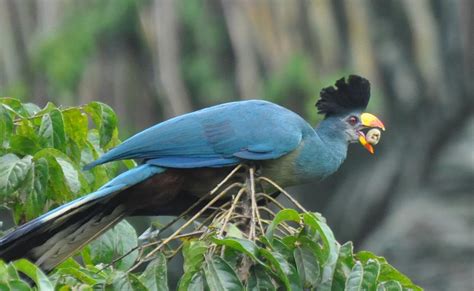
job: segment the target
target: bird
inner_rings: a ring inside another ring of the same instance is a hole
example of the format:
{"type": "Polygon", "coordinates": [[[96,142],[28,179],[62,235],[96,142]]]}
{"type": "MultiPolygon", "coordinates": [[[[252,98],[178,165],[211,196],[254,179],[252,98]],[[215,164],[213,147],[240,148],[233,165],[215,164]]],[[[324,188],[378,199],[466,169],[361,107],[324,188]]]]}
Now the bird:
{"type": "Polygon", "coordinates": [[[94,192],[74,200],[20,226],[0,239],[0,259],[11,261],[22,258],[28,259],[47,272],[75,253],[88,243],[128,216],[147,215],[177,215],[199,199],[199,194],[208,192],[238,164],[251,164],[258,167],[260,175],[270,178],[282,187],[296,185],[322,179],[336,172],[346,157],[349,144],[359,142],[373,154],[373,147],[365,138],[364,129],[371,128],[385,129],[384,124],[375,115],[365,112],[370,98],[370,82],[357,74],[337,80],[334,85],[322,89],[316,105],[318,113],[324,116],[322,120],[315,128],[296,113],[277,104],[262,100],[246,100],[220,104],[169,119],[134,135],[87,166],[85,170],[113,161],[125,159],[136,159],[142,161],[138,166],[119,175],[94,192]]]}

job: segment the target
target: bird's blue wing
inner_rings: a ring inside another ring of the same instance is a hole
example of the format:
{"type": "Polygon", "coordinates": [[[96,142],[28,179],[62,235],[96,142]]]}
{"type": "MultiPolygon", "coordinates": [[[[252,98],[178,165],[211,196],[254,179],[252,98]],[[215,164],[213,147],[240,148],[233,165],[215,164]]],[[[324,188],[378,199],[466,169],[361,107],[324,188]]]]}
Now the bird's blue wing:
{"type": "Polygon", "coordinates": [[[269,102],[258,100],[251,100],[223,104],[173,118],[143,131],[130,138],[88,166],[88,168],[114,160],[125,159],[145,159],[147,163],[163,167],[180,168],[209,167],[219,167],[235,165],[244,160],[257,160],[276,159],[294,150],[300,143],[305,133],[313,130],[299,115],[287,109],[269,102]]]}

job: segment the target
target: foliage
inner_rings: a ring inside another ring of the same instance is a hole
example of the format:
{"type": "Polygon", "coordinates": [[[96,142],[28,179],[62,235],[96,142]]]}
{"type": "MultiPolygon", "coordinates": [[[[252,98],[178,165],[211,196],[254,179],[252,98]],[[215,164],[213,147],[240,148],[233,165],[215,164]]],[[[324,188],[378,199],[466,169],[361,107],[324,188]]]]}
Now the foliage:
{"type": "MultiPolygon", "coordinates": [[[[352,243],[339,244],[322,217],[314,213],[299,213],[294,210],[286,209],[278,213],[268,230],[267,235],[261,237],[255,242],[247,239],[230,236],[222,237],[215,235],[199,240],[189,240],[184,243],[183,253],[184,257],[184,273],[178,285],[178,290],[276,290],[283,287],[290,290],[422,290],[394,268],[383,258],[366,251],[354,254],[352,243]],[[282,236],[274,234],[271,229],[286,221],[297,222],[297,233],[282,236]],[[252,265],[245,281],[239,279],[239,265],[244,259],[249,259],[252,265]]],[[[98,288],[110,288],[114,290],[168,290],[167,273],[167,264],[165,253],[158,253],[143,272],[126,272],[138,255],[133,253],[109,267],[104,268],[104,264],[113,263],[115,259],[137,246],[137,238],[134,230],[127,222],[122,222],[85,249],[81,254],[83,265],[71,258],[56,268],[52,274],[47,276],[34,265],[25,260],[21,260],[8,264],[0,262],[0,286],[13,289],[20,285],[27,291],[27,287],[17,272],[22,272],[37,284],[40,290],[77,288],[83,290],[90,290],[98,288]]]]}
{"type": "MultiPolygon", "coordinates": [[[[114,163],[97,167],[91,171],[84,172],[80,170],[84,165],[96,159],[107,150],[119,143],[118,137],[117,118],[113,110],[107,105],[97,102],[92,102],[81,107],[61,108],[49,103],[42,109],[31,103],[23,103],[13,98],[0,98],[0,204],[13,209],[16,223],[23,223],[39,215],[52,208],[58,206],[83,194],[89,193],[102,185],[117,174],[120,163],[114,163]]],[[[134,165],[130,162],[125,162],[129,167],[134,165]]]]}
{"type": "MultiPolygon", "coordinates": [[[[35,265],[24,259],[9,263],[0,262],[0,290],[29,290],[32,281],[38,290],[89,290],[98,289],[119,290],[168,290],[167,261],[173,258],[181,247],[184,260],[182,277],[178,283],[178,290],[275,290],[284,288],[290,290],[422,290],[406,277],[386,262],[384,258],[365,251],[354,254],[352,243],[339,244],[322,216],[316,213],[298,212],[292,209],[284,209],[276,213],[257,236],[250,236],[229,220],[219,229],[209,226],[206,231],[173,238],[175,242],[181,242],[181,246],[175,250],[169,246],[152,256],[145,268],[136,268],[147,250],[140,245],[134,228],[124,220],[82,250],[77,257],[68,259],[49,274],[45,274],[35,265]]],[[[12,98],[2,98],[0,102],[0,134],[1,140],[0,185],[1,203],[14,209],[16,221],[23,222],[39,215],[45,211],[77,196],[93,190],[116,174],[119,164],[115,163],[99,166],[90,172],[79,171],[83,166],[99,156],[104,151],[117,144],[117,119],[112,109],[105,104],[94,102],[80,107],[60,108],[50,103],[43,110],[32,104],[23,104],[12,98]],[[91,119],[95,128],[88,128],[91,119]]]]}

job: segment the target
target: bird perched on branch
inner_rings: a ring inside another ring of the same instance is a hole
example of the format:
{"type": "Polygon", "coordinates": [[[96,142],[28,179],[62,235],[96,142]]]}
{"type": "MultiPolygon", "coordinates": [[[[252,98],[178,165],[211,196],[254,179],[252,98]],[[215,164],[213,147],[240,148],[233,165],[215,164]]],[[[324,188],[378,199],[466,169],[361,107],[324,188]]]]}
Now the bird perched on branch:
{"type": "Polygon", "coordinates": [[[315,129],[296,113],[270,102],[258,100],[240,101],[215,106],[173,118],[138,133],[87,166],[86,169],[112,161],[124,159],[140,159],[144,162],[137,167],[121,174],[96,191],[53,210],[27,223],[0,239],[0,258],[9,261],[24,257],[30,259],[47,272],[95,238],[127,216],[140,215],[177,215],[198,199],[199,195],[210,191],[235,165],[249,163],[258,167],[261,175],[268,177],[283,187],[323,178],[335,172],[346,157],[348,145],[358,141],[373,153],[372,145],[367,141],[362,130],[366,128],[384,128],[382,122],[372,114],[362,113],[370,100],[370,83],[362,77],[351,75],[336,82],[335,87],[324,88],[316,105],[319,113],[324,114],[324,118],[315,129]]]}

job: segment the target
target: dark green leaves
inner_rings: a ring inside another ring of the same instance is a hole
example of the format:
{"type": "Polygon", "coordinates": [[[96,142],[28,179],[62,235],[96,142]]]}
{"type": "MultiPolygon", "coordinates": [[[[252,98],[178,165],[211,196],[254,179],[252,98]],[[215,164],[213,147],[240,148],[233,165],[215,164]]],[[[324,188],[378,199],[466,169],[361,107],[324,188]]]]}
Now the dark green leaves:
{"type": "Polygon", "coordinates": [[[100,102],[92,102],[87,105],[84,109],[91,117],[99,131],[100,137],[100,145],[105,148],[112,140],[117,134],[117,118],[113,110],[107,105],[100,102]]]}
{"type": "Polygon", "coordinates": [[[159,253],[157,258],[150,263],[145,270],[139,277],[141,281],[145,286],[149,290],[164,291],[168,290],[167,267],[167,263],[166,259],[163,254],[159,253]]]}
{"type": "Polygon", "coordinates": [[[306,288],[312,288],[316,287],[319,280],[320,272],[320,268],[318,260],[314,251],[308,246],[303,245],[295,248],[294,251],[294,258],[296,265],[297,270],[299,274],[302,285],[306,288]]]}
{"type": "Polygon", "coordinates": [[[210,258],[206,258],[204,267],[203,267],[206,280],[208,285],[211,290],[243,290],[243,286],[233,269],[229,266],[227,262],[220,257],[216,256],[210,258]]]}
{"type": "MultiPolygon", "coordinates": [[[[102,103],[94,102],[82,107],[60,108],[49,102],[42,110],[33,104],[24,103],[12,98],[0,98],[0,203],[5,205],[15,210],[15,218],[17,222],[22,223],[40,215],[52,207],[58,206],[75,198],[82,194],[88,193],[101,186],[117,174],[117,162],[97,167],[90,172],[81,171],[84,165],[96,159],[111,147],[119,143],[116,115],[110,107],[102,103]],[[89,125],[89,118],[94,121],[89,125]]],[[[127,168],[134,164],[127,163],[127,168]]]]}
{"type": "Polygon", "coordinates": [[[17,156],[13,154],[8,154],[0,157],[0,197],[10,195],[20,187],[22,182],[26,179],[27,175],[32,163],[32,156],[26,156],[22,159],[17,156]]]}
{"type": "MultiPolygon", "coordinates": [[[[137,246],[137,236],[135,230],[127,221],[124,220],[108,231],[90,244],[90,253],[93,264],[106,263],[111,263],[137,246]]],[[[133,265],[138,255],[138,251],[133,251],[132,253],[117,261],[114,266],[118,269],[126,271],[133,265]]]]}

